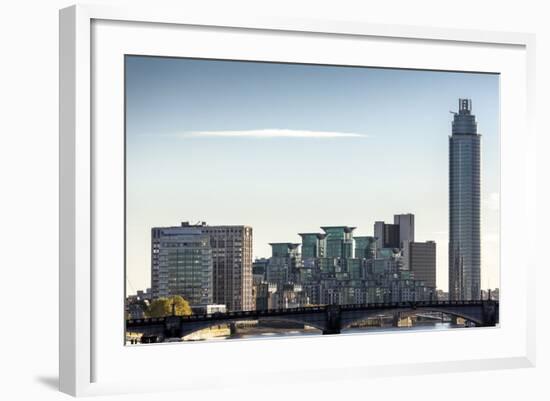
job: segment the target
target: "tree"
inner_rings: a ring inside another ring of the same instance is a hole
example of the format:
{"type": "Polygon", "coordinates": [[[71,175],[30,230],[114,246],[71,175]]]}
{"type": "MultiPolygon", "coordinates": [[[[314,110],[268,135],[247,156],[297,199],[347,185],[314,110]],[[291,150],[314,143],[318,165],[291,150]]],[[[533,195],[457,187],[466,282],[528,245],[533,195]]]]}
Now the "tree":
{"type": "Polygon", "coordinates": [[[188,301],[179,295],[175,295],[167,298],[165,297],[158,298],[152,301],[149,307],[148,316],[153,317],[161,317],[168,316],[172,315],[172,309],[175,304],[175,314],[179,316],[191,315],[192,311],[188,301]]]}

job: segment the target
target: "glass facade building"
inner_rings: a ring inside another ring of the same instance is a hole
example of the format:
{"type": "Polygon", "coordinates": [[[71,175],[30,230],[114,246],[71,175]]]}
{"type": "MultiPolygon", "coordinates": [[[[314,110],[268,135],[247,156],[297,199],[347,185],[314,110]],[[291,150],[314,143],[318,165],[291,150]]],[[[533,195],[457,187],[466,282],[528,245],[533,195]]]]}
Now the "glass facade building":
{"type": "Polygon", "coordinates": [[[302,240],[301,254],[303,259],[310,258],[316,258],[325,256],[325,242],[326,234],[320,233],[300,233],[302,240]]]}
{"type": "Polygon", "coordinates": [[[373,259],[376,255],[376,241],[375,237],[371,236],[360,236],[354,237],[355,243],[355,257],[362,259],[373,259]]]}
{"type": "MultiPolygon", "coordinates": [[[[399,224],[382,224],[381,228],[386,231],[386,242],[396,246],[377,248],[377,238],[373,236],[353,236],[355,227],[345,226],[328,226],[320,227],[325,233],[300,233],[302,244],[289,242],[271,243],[272,253],[265,269],[265,277],[259,273],[256,283],[256,305],[260,308],[284,308],[304,305],[349,304],[376,302],[427,300],[433,293],[433,289],[428,288],[409,271],[403,269],[404,259],[403,250],[399,248],[400,225],[405,225],[403,243],[409,244],[414,235],[414,214],[398,215],[399,224]]],[[[260,265],[259,259],[255,264],[260,265]]]]}
{"type": "Polygon", "coordinates": [[[293,243],[270,243],[272,250],[272,255],[266,269],[266,280],[271,283],[276,283],[281,288],[285,284],[293,280],[300,262],[299,244],[293,243]]]}
{"type": "Polygon", "coordinates": [[[472,113],[472,104],[470,99],[459,99],[459,111],[455,113],[452,125],[452,134],[449,138],[449,294],[450,300],[476,300],[480,298],[480,272],[481,256],[480,233],[480,168],[481,136],[477,132],[477,125],[475,117],[472,113]]]}
{"type": "Polygon", "coordinates": [[[213,274],[212,253],[209,236],[203,233],[200,226],[152,228],[152,262],[152,298],[166,297],[174,295],[180,295],[192,304],[211,304],[213,300],[213,274]]]}
{"type": "Polygon", "coordinates": [[[356,227],[340,226],[336,226],[332,227],[321,227],[326,234],[326,257],[343,258],[349,258],[353,257],[353,232],[356,227]]]}

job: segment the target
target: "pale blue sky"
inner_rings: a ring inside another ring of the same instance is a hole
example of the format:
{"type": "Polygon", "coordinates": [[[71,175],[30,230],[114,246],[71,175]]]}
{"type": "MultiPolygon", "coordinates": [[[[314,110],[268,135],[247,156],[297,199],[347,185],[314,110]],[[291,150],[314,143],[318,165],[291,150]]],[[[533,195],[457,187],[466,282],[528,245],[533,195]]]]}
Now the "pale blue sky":
{"type": "Polygon", "coordinates": [[[182,221],[206,221],[210,224],[247,224],[254,228],[254,256],[270,256],[269,242],[299,242],[298,232],[318,231],[321,225],[354,225],[357,235],[372,235],[374,220],[393,221],[393,213],[415,213],[417,240],[436,240],[438,253],[437,280],[439,288],[447,289],[448,193],[448,145],[452,116],[448,111],[457,109],[459,97],[471,98],[482,139],[482,287],[498,287],[498,212],[499,168],[498,164],[499,80],[498,75],[386,69],[128,56],[126,60],[127,220],[127,263],[128,291],[132,292],[150,285],[150,228],[154,226],[177,225],[182,221]]]}

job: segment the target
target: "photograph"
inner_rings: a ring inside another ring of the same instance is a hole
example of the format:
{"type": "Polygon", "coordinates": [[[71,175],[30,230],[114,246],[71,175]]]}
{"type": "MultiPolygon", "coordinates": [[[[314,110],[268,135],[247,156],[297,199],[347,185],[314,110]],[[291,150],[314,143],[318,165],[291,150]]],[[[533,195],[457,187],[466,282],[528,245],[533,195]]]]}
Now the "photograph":
{"type": "Polygon", "coordinates": [[[126,54],[124,58],[125,262],[124,345],[137,345],[154,343],[267,339],[310,336],[450,330],[499,326],[500,254],[500,75],[496,73],[387,68],[371,66],[308,64],[271,61],[205,59],[126,54]]]}
{"type": "Polygon", "coordinates": [[[550,376],[549,318],[545,317],[550,270],[544,253],[550,242],[550,157],[550,137],[546,115],[550,109],[550,25],[545,8],[537,3],[464,0],[450,7],[442,2],[271,0],[143,1],[139,0],[49,1],[30,0],[3,4],[2,142],[3,301],[18,303],[2,315],[2,400],[61,401],[71,397],[102,401],[293,401],[350,401],[363,398],[452,401],[499,400],[545,397],[550,376]]]}

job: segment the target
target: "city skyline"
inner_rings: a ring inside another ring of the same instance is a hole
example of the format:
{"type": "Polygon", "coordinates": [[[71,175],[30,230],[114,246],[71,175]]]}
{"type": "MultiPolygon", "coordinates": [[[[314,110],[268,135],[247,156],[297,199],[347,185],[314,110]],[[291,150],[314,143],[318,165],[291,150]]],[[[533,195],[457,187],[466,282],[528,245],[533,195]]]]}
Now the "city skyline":
{"type": "Polygon", "coordinates": [[[271,257],[252,261],[251,248],[253,237],[253,226],[215,226],[203,221],[196,224],[187,222],[167,227],[156,227],[151,230],[152,263],[151,267],[152,283],[149,300],[167,299],[172,296],[182,296],[194,308],[208,305],[225,308],[229,311],[266,310],[296,308],[314,305],[340,305],[397,302],[430,301],[437,299],[436,284],[436,245],[434,241],[415,242],[415,217],[411,214],[394,215],[394,224],[377,222],[374,227],[377,236],[354,236],[355,226],[323,226],[316,233],[299,233],[302,243],[286,242],[270,243],[271,257]]]}
{"type": "Polygon", "coordinates": [[[254,257],[269,256],[269,242],[300,240],[296,233],[316,230],[321,225],[357,225],[356,235],[371,235],[375,221],[388,220],[396,213],[411,213],[424,223],[416,231],[418,241],[434,240],[437,244],[437,287],[446,289],[448,224],[447,213],[447,144],[451,121],[449,111],[456,110],[457,97],[472,97],[483,137],[482,246],[482,288],[498,286],[498,75],[380,69],[137,57],[126,59],[127,85],[127,268],[129,291],[150,287],[150,228],[181,221],[207,221],[213,224],[244,224],[254,227],[254,257]]]}

